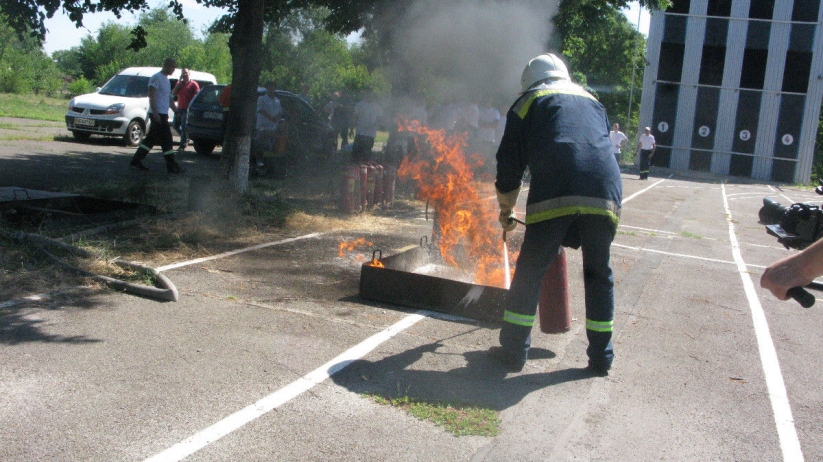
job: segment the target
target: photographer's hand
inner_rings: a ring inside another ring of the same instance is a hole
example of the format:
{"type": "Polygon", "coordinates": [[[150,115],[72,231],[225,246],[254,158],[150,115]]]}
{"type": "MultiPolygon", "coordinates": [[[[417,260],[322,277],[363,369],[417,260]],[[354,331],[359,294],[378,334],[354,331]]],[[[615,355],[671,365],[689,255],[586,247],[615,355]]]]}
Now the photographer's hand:
{"type": "Polygon", "coordinates": [[[819,240],[801,252],[773,263],[765,270],[761,278],[761,287],[768,289],[780,300],[785,300],[789,298],[788,291],[795,287],[802,287],[812,282],[814,278],[823,275],[823,240],[819,240]]]}

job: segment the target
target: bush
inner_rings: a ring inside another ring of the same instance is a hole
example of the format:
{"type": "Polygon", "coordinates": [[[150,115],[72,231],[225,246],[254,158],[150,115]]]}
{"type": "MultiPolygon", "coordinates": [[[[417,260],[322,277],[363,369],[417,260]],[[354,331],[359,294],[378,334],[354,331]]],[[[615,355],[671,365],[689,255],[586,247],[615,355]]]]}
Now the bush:
{"type": "Polygon", "coordinates": [[[70,97],[72,97],[93,92],[95,88],[93,84],[82,75],[73,81],[69,84],[68,89],[70,97]]]}

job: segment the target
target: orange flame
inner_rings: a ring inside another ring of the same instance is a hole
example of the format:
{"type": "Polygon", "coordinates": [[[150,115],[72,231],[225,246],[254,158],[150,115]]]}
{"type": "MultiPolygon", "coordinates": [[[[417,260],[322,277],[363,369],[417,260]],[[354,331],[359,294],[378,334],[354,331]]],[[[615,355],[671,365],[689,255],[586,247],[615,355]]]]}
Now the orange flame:
{"type": "MultiPolygon", "coordinates": [[[[344,241],[340,243],[338,257],[345,257],[347,253],[352,253],[355,249],[363,247],[369,247],[374,246],[372,242],[368,241],[364,238],[360,238],[352,241],[344,241]]],[[[365,265],[383,268],[385,267],[374,255],[371,261],[365,263],[365,265]]],[[[365,261],[365,257],[360,254],[353,256],[353,259],[358,262],[365,261]]]]}
{"type": "Polygon", "coordinates": [[[498,224],[496,202],[487,198],[494,195],[493,185],[477,183],[473,172],[482,165],[481,155],[466,155],[467,133],[447,135],[445,131],[430,129],[414,120],[401,125],[400,130],[412,131],[425,136],[429,149],[418,156],[405,158],[397,171],[400,179],[415,180],[418,197],[429,202],[436,210],[436,235],[434,239],[445,262],[456,267],[472,268],[474,275],[474,283],[502,286],[504,279],[501,230],[498,224]],[[460,246],[466,252],[466,261],[459,265],[456,252],[460,246]]]}
{"type": "Polygon", "coordinates": [[[369,247],[373,245],[373,242],[368,241],[364,238],[360,238],[352,241],[345,241],[340,243],[338,257],[344,257],[346,253],[351,252],[360,247],[369,247]]]}
{"type": "Polygon", "coordinates": [[[370,262],[366,263],[366,265],[374,267],[383,268],[385,268],[384,264],[380,261],[373,257],[373,258],[370,262]]]}

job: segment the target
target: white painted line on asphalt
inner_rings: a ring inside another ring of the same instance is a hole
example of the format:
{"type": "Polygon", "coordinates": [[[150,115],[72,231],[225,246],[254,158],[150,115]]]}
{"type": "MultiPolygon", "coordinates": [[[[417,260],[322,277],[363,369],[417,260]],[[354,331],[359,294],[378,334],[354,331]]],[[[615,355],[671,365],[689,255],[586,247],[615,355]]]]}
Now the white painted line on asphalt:
{"type": "Polygon", "coordinates": [[[654,229],[624,225],[620,224],[618,228],[625,228],[641,230],[659,234],[663,234],[678,235],[678,233],[673,232],[654,229]]]}
{"type": "MultiPolygon", "coordinates": [[[[635,247],[612,243],[612,247],[616,247],[640,251],[655,253],[671,256],[700,260],[718,263],[729,264],[735,264],[735,261],[722,260],[691,255],[674,253],[641,247],[635,247]]],[[[753,267],[758,267],[755,265],[749,265],[753,267]]],[[[760,268],[765,268],[764,266],[760,266],[760,268]]]]}
{"type": "Polygon", "coordinates": [[[203,448],[304,393],[367,354],[386,341],[428,316],[427,311],[419,311],[408,316],[386,329],[372,336],[296,381],[225,418],[167,449],[147,459],[145,462],[180,461],[203,448]]]}
{"type": "Polygon", "coordinates": [[[182,267],[222,258],[264,248],[293,242],[305,239],[317,237],[327,233],[318,232],[292,238],[289,238],[278,241],[261,244],[245,248],[227,252],[215,255],[177,263],[156,268],[157,272],[161,272],[182,267]]]}
{"type": "Polygon", "coordinates": [[[725,185],[721,183],[725,209],[734,259],[736,263],[750,307],[759,351],[778,434],[784,461],[803,461],[804,457],[800,445],[777,355],[770,333],[767,321],[752,280],[742,256],[736,237],[733,222],[726,195],[725,185]]]}
{"type": "Polygon", "coordinates": [[[656,186],[667,180],[663,179],[662,179],[641,190],[622,200],[623,205],[641,194],[642,194],[650,190],[656,186]]]}

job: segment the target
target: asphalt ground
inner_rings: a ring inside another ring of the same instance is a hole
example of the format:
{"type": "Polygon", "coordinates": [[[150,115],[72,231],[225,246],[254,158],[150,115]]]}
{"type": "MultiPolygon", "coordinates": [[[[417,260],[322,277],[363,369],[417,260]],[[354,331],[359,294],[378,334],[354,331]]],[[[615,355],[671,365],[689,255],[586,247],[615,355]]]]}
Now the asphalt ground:
{"type": "MultiPolygon", "coordinates": [[[[364,237],[389,255],[427,235],[432,224],[421,216],[407,219],[403,227],[363,234],[347,232],[289,236],[268,246],[194,262],[176,262],[161,268],[180,290],[180,302],[163,303],[108,291],[81,290],[38,299],[0,301],[0,461],[133,460],[242,461],[275,460],[468,460],[475,461],[616,460],[820,460],[823,456],[823,392],[817,381],[823,368],[818,353],[823,337],[822,303],[810,309],[777,300],[758,286],[763,267],[791,253],[766,234],[756,217],[765,195],[784,203],[821,201],[813,192],[710,175],[682,175],[655,169],[647,182],[625,172],[623,217],[611,252],[616,284],[615,363],[608,378],[587,375],[580,251],[568,251],[573,324],[571,332],[552,336],[533,330],[533,356],[521,373],[507,374],[484,353],[497,343],[498,326],[360,300],[358,293],[360,263],[353,254],[338,257],[340,241],[364,237]],[[430,423],[363,397],[367,393],[469,403],[498,410],[502,420],[497,437],[456,437],[430,423]]],[[[112,163],[128,161],[131,149],[113,150],[112,163]]]]}

